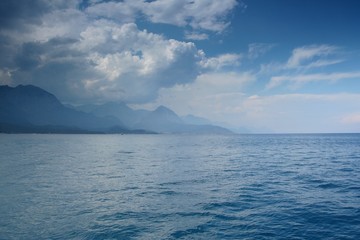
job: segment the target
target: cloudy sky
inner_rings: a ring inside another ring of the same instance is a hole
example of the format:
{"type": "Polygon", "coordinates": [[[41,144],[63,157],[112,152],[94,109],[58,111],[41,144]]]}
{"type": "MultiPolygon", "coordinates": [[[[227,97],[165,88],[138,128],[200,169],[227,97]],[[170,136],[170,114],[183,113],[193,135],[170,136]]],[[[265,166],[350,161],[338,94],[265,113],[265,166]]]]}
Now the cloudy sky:
{"type": "Polygon", "coordinates": [[[193,114],[236,127],[243,127],[255,132],[360,132],[360,1],[354,0],[194,0],[82,0],[1,0],[0,6],[0,84],[15,86],[19,84],[33,84],[54,93],[63,103],[101,103],[109,101],[123,101],[134,107],[152,109],[160,105],[168,106],[180,115],[193,114]]]}

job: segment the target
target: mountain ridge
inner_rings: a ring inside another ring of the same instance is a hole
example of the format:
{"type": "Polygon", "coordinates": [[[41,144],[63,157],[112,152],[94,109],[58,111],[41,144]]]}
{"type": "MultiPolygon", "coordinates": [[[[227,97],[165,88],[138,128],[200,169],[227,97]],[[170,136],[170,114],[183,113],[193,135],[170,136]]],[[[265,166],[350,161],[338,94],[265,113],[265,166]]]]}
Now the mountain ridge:
{"type": "Polygon", "coordinates": [[[19,85],[15,87],[6,86],[0,86],[0,132],[25,132],[44,133],[48,132],[61,133],[220,133],[227,134],[232,132],[224,128],[207,124],[192,124],[185,121],[172,110],[164,106],[160,106],[153,111],[145,110],[135,110],[131,108],[124,103],[109,102],[101,105],[87,105],[72,107],[63,104],[58,100],[56,96],[38,87],[31,85],[19,85]]]}
{"type": "Polygon", "coordinates": [[[106,132],[111,128],[115,126],[122,128],[124,132],[129,131],[117,119],[111,118],[99,118],[90,114],[74,110],[66,107],[52,94],[42,89],[32,85],[19,85],[16,87],[0,86],[0,116],[1,132],[11,131],[16,132],[60,132],[64,133],[81,132],[87,133],[92,132],[106,132]]]}
{"type": "Polygon", "coordinates": [[[208,120],[203,118],[197,117],[192,115],[192,118],[180,117],[172,110],[162,105],[158,106],[155,110],[151,111],[147,110],[135,110],[129,107],[123,102],[115,103],[117,102],[112,102],[109,104],[113,107],[108,109],[109,103],[105,103],[100,105],[94,105],[90,106],[88,105],[78,106],[77,109],[86,109],[90,112],[98,116],[115,116],[123,122],[128,124],[127,126],[131,129],[142,129],[162,133],[200,133],[204,134],[208,133],[225,134],[229,134],[233,132],[225,128],[214,125],[208,120]],[[119,110],[124,108],[126,105],[126,112],[119,110]],[[202,120],[202,123],[198,122],[202,120]]]}

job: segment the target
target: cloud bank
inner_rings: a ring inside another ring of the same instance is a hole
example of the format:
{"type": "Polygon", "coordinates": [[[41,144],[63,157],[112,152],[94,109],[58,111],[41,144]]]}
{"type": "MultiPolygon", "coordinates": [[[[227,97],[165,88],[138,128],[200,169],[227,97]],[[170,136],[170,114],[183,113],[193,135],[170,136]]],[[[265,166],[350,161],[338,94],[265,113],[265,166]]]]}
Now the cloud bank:
{"type": "Polygon", "coordinates": [[[107,1],[58,1],[39,0],[31,1],[21,0],[15,1],[5,0],[0,3],[1,14],[0,50],[3,54],[0,63],[0,83],[13,85],[22,84],[34,84],[53,92],[64,101],[98,101],[119,100],[131,103],[142,103],[156,99],[159,89],[193,82],[202,72],[225,66],[229,60],[236,60],[236,56],[231,55],[208,59],[203,51],[197,48],[194,43],[170,38],[139,28],[137,21],[143,19],[152,23],[167,24],[184,28],[187,39],[207,39],[210,33],[221,33],[229,24],[226,17],[237,4],[236,0],[215,1],[205,0],[171,1],[167,0],[147,1],[143,0],[107,1]]]}

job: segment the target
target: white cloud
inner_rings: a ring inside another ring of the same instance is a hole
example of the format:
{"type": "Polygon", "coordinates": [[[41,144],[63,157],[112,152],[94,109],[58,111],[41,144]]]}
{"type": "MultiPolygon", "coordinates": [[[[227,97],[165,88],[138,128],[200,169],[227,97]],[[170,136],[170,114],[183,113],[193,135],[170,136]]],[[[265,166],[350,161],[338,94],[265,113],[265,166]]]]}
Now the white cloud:
{"type": "Polygon", "coordinates": [[[331,72],[329,66],[343,62],[346,59],[341,59],[337,56],[340,54],[339,47],[330,45],[311,45],[295,48],[292,52],[292,54],[285,63],[277,62],[272,62],[268,64],[261,64],[259,75],[267,76],[271,79],[265,88],[270,89],[286,84],[291,88],[295,89],[307,83],[314,82],[327,82],[334,83],[341,80],[360,78],[360,72],[331,72]]]}
{"type": "Polygon", "coordinates": [[[21,44],[29,42],[45,42],[57,37],[68,38],[78,38],[80,32],[86,27],[88,23],[85,15],[80,11],[76,9],[68,8],[70,9],[62,9],[54,10],[41,16],[39,20],[35,22],[26,22],[22,24],[20,28],[4,29],[2,32],[2,34],[10,38],[13,42],[13,44],[21,45],[21,44]]]}
{"type": "MultiPolygon", "coordinates": [[[[198,51],[193,43],[177,41],[172,39],[167,39],[160,35],[150,33],[144,30],[140,31],[134,23],[123,24],[119,26],[111,22],[101,20],[101,23],[96,22],[81,33],[82,39],[78,44],[79,48],[87,52],[92,52],[88,57],[89,62],[97,72],[99,76],[95,84],[88,84],[88,91],[99,91],[99,85],[110,85],[113,90],[119,89],[119,94],[118,99],[132,102],[137,101],[146,101],[155,97],[159,88],[166,87],[170,87],[176,84],[182,84],[190,82],[194,80],[198,73],[199,69],[197,62],[199,60],[198,51]]],[[[104,88],[102,95],[106,98],[108,95],[108,88],[104,88]]]]}
{"type": "Polygon", "coordinates": [[[9,20],[8,26],[1,29],[0,37],[8,42],[4,51],[9,58],[1,61],[0,69],[16,69],[10,77],[1,72],[2,82],[17,84],[22,83],[34,84],[47,89],[66,101],[72,101],[84,99],[96,99],[100,101],[119,100],[130,102],[141,102],[153,100],[157,95],[159,89],[193,82],[201,72],[219,71],[226,67],[239,64],[240,54],[226,54],[207,59],[204,52],[197,49],[194,43],[169,39],[162,35],[138,29],[136,22],[139,19],[185,27],[188,31],[186,36],[190,39],[207,39],[209,32],[222,32],[228,24],[226,17],[237,4],[236,0],[215,1],[203,0],[187,0],[181,1],[165,0],[147,1],[143,0],[101,1],[94,0],[86,3],[76,0],[66,1],[58,0],[50,1],[35,0],[30,4],[21,5],[13,4],[15,12],[21,12],[19,19],[15,17],[9,20]]]}
{"type": "Polygon", "coordinates": [[[39,21],[32,22],[25,26],[26,32],[15,29],[6,29],[1,33],[11,40],[12,47],[7,50],[13,59],[6,62],[14,63],[14,66],[0,66],[3,69],[7,68],[16,69],[15,73],[10,77],[5,78],[6,75],[2,74],[2,82],[17,84],[22,83],[34,84],[52,91],[63,100],[69,101],[92,98],[105,101],[110,100],[121,100],[129,102],[141,102],[155,99],[159,89],[165,87],[192,82],[199,75],[200,68],[199,61],[203,58],[193,43],[168,39],[161,35],[138,29],[135,23],[130,22],[135,11],[131,12],[137,5],[146,4],[142,1],[125,1],[117,3],[93,3],[85,12],[72,8],[53,9],[39,16],[39,21]],[[114,20],[112,14],[116,14],[116,9],[126,5],[127,9],[122,10],[130,16],[122,22],[114,20]],[[101,16],[108,7],[113,7],[115,11],[109,12],[109,16],[101,16]],[[97,14],[101,19],[92,18],[97,14]]]}
{"type": "Polygon", "coordinates": [[[202,68],[210,70],[219,70],[225,67],[233,66],[237,66],[240,65],[240,60],[242,56],[239,54],[222,54],[218,56],[209,58],[206,58],[205,54],[203,51],[199,51],[201,52],[199,53],[202,58],[202,59],[199,64],[202,68]]]}
{"type": "Polygon", "coordinates": [[[310,63],[305,67],[308,68],[316,68],[323,67],[336,64],[340,63],[344,61],[344,59],[334,59],[332,60],[317,60],[310,63]]]}
{"type": "Polygon", "coordinates": [[[183,115],[191,113],[214,120],[223,121],[228,118],[229,111],[238,105],[240,100],[245,97],[244,91],[247,85],[255,81],[255,76],[248,72],[241,73],[233,72],[211,72],[199,75],[194,82],[182,85],[175,85],[174,87],[167,89],[161,89],[157,100],[149,104],[145,105],[137,106],[138,107],[154,108],[154,106],[165,105],[173,109],[178,113],[183,115]]]}
{"type": "Polygon", "coordinates": [[[174,0],[155,0],[157,1],[146,2],[146,3],[142,10],[151,21],[155,23],[162,23],[171,24],[179,26],[184,26],[188,25],[195,29],[202,29],[217,32],[221,32],[228,26],[229,22],[226,21],[226,16],[237,4],[237,0],[225,0],[221,1],[203,0],[186,0],[182,1],[174,0]]]}
{"type": "Polygon", "coordinates": [[[92,5],[85,9],[85,12],[90,16],[96,18],[100,17],[102,18],[115,20],[120,23],[127,23],[134,22],[139,12],[144,6],[144,2],[140,0],[130,0],[132,1],[115,2],[109,1],[111,2],[96,2],[92,4],[92,5]]]}
{"type": "Polygon", "coordinates": [[[216,92],[222,93],[226,93],[237,92],[241,91],[244,85],[255,80],[254,76],[248,72],[241,73],[233,72],[224,72],[220,73],[210,73],[199,75],[194,85],[198,84],[197,87],[201,87],[211,89],[216,92]]]}
{"type": "Polygon", "coordinates": [[[276,44],[258,43],[250,43],[248,47],[248,58],[251,59],[255,59],[263,55],[269,51],[276,46],[274,45],[276,44]]]}
{"type": "MultiPolygon", "coordinates": [[[[217,32],[223,31],[229,24],[226,18],[229,12],[238,4],[236,0],[225,0],[221,1],[203,0],[185,0],[181,1],[175,0],[157,0],[153,1],[137,0],[128,0],[120,2],[110,1],[108,2],[94,3],[85,10],[90,16],[115,19],[119,22],[123,23],[134,22],[137,17],[144,16],[150,21],[154,23],[162,23],[174,25],[182,27],[189,26],[195,29],[199,29],[217,32]]],[[[195,36],[204,38],[206,36],[197,34],[195,36]]]]}
{"type": "Polygon", "coordinates": [[[326,57],[337,52],[338,48],[334,46],[328,45],[309,45],[311,46],[306,46],[294,49],[291,56],[288,60],[286,66],[287,68],[310,67],[316,67],[329,65],[334,64],[339,62],[341,60],[337,60],[335,61],[333,60],[329,61],[321,59],[321,58],[326,57]],[[320,60],[316,59],[320,57],[320,60]]]}
{"type": "Polygon", "coordinates": [[[107,80],[112,81],[118,79],[125,74],[135,72],[143,67],[142,66],[141,60],[138,56],[134,55],[129,51],[124,51],[119,53],[109,54],[103,56],[97,53],[94,53],[89,56],[89,60],[95,65],[95,69],[104,74],[107,80]]]}
{"type": "Polygon", "coordinates": [[[185,32],[185,39],[190,40],[207,40],[209,37],[209,35],[204,33],[192,32],[185,32]]]}
{"type": "Polygon", "coordinates": [[[41,3],[47,5],[52,6],[50,7],[54,9],[65,8],[63,9],[70,8],[76,8],[81,2],[81,0],[65,0],[67,1],[61,0],[54,0],[48,1],[40,0],[41,3]]]}
{"type": "MultiPolygon", "coordinates": [[[[43,41],[24,43],[16,53],[17,64],[21,65],[11,80],[14,84],[23,83],[24,79],[28,82],[48,89],[63,99],[71,101],[77,98],[87,98],[92,97],[104,100],[121,100],[129,102],[141,102],[156,99],[157,91],[163,87],[170,87],[176,84],[192,82],[199,73],[200,67],[198,62],[201,58],[194,44],[190,42],[183,42],[172,39],[167,39],[161,35],[150,33],[145,30],[139,30],[134,22],[120,25],[108,20],[99,20],[87,24],[85,28],[79,30],[77,37],[65,30],[59,29],[46,35],[36,34],[36,38],[43,41]],[[63,31],[67,33],[63,36],[75,38],[54,38],[63,31]],[[75,89],[82,94],[73,94],[75,89]],[[46,74],[52,73],[51,78],[46,74]],[[56,72],[56,77],[52,74],[56,72]]],[[[6,82],[11,81],[7,78],[6,82]]]]}
{"type": "MultiPolygon", "coordinates": [[[[259,74],[268,74],[272,75],[279,72],[286,73],[285,75],[294,75],[290,73],[295,71],[297,75],[301,71],[303,75],[305,72],[311,70],[315,71],[322,67],[322,68],[327,67],[331,65],[337,64],[345,61],[345,59],[339,57],[340,54],[339,47],[331,45],[309,45],[296,48],[293,50],[291,55],[286,62],[271,62],[267,64],[261,64],[259,74]]],[[[255,45],[249,45],[249,53],[248,55],[251,60],[251,56],[258,56],[258,51],[262,52],[263,51],[270,50],[271,44],[267,50],[266,45],[263,47],[255,45]]]]}
{"type": "Polygon", "coordinates": [[[287,82],[288,83],[292,84],[293,87],[297,87],[303,84],[311,82],[324,81],[336,82],[336,81],[356,78],[360,78],[360,72],[334,72],[336,73],[332,73],[326,74],[328,73],[308,74],[290,75],[272,76],[267,86],[268,90],[269,89],[276,87],[287,82]]]}

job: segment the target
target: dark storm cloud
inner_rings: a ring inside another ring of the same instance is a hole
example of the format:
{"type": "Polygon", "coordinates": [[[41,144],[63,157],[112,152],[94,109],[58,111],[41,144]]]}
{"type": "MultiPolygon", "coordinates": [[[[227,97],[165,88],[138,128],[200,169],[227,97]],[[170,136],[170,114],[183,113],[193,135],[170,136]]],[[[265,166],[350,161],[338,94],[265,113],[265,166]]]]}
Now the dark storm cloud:
{"type": "Polygon", "coordinates": [[[52,92],[61,99],[68,101],[75,101],[78,97],[86,98],[85,94],[77,87],[79,80],[92,76],[96,76],[96,72],[91,68],[86,60],[86,53],[81,52],[73,49],[73,45],[77,43],[78,39],[55,37],[46,42],[29,42],[23,43],[14,56],[14,65],[17,69],[13,72],[13,77],[15,84],[28,84],[30,83],[44,88],[52,92]]]}
{"type": "Polygon", "coordinates": [[[36,0],[32,1],[26,0],[19,0],[15,1],[9,0],[2,0],[0,3],[0,24],[1,28],[8,28],[21,27],[21,24],[25,22],[36,23],[40,20],[39,17],[50,9],[40,1],[36,0]]]}
{"type": "Polygon", "coordinates": [[[29,57],[19,62],[15,58],[20,47],[22,49],[21,45],[18,45],[13,37],[8,35],[11,32],[29,32],[28,26],[31,24],[40,24],[42,15],[49,11],[49,6],[38,0],[31,1],[27,0],[2,0],[0,3],[0,55],[1,53],[0,62],[0,68],[18,68],[17,63],[24,65],[26,61],[34,62],[34,60],[30,61],[29,57]]]}
{"type": "Polygon", "coordinates": [[[80,52],[68,49],[70,46],[78,41],[75,39],[55,37],[44,43],[38,42],[28,42],[23,44],[16,55],[15,60],[15,64],[20,70],[27,71],[48,63],[51,62],[58,62],[62,60],[68,59],[81,56],[80,52]]]}
{"type": "Polygon", "coordinates": [[[22,28],[24,24],[41,24],[41,16],[53,10],[58,9],[65,9],[72,6],[77,6],[80,2],[76,0],[61,1],[57,0],[50,1],[52,0],[0,0],[0,29],[13,28],[22,28]]]}

